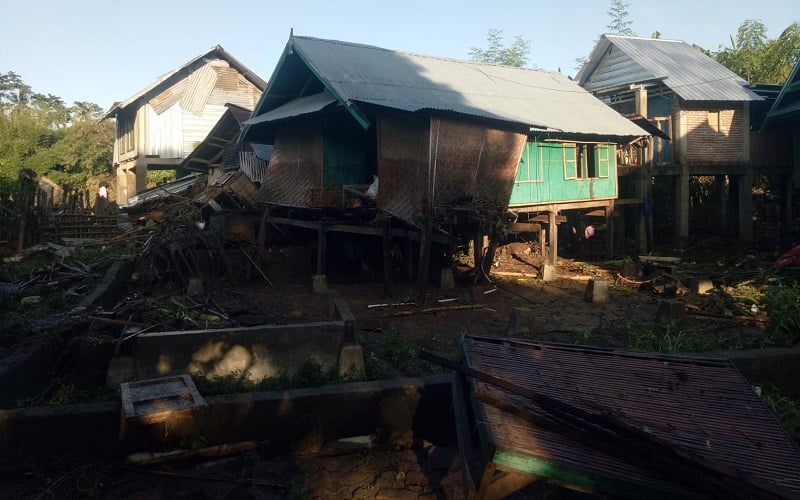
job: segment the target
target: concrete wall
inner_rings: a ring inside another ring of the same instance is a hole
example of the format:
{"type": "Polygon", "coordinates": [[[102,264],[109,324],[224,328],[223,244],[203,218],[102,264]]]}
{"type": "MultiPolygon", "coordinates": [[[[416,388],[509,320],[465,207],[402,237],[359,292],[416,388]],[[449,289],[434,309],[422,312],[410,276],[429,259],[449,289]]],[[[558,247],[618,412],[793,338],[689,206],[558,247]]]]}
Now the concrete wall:
{"type": "Polygon", "coordinates": [[[146,333],[137,337],[134,348],[138,380],[179,374],[201,372],[208,376],[221,376],[238,373],[249,373],[254,380],[281,375],[283,373],[294,374],[308,358],[321,365],[324,371],[337,366],[339,352],[344,336],[344,321],[286,325],[268,325],[245,328],[146,333]]]}
{"type": "Polygon", "coordinates": [[[426,438],[453,439],[450,384],[450,374],[426,377],[343,384],[296,390],[207,397],[208,408],[195,414],[193,418],[174,419],[148,426],[122,425],[119,403],[24,408],[12,410],[0,410],[0,464],[20,462],[31,456],[39,460],[66,454],[73,457],[123,457],[132,452],[177,447],[190,438],[204,435],[209,445],[246,440],[270,441],[270,452],[313,451],[325,442],[351,436],[378,433],[385,435],[411,432],[426,438]]]}

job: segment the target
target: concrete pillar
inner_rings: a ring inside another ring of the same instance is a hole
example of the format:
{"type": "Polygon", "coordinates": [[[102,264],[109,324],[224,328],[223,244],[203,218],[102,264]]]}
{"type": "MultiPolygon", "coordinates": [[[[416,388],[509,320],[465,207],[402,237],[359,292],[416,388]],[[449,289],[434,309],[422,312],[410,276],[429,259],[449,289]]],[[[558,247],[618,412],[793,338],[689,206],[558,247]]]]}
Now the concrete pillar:
{"type": "Polygon", "coordinates": [[[555,210],[548,211],[548,232],[550,249],[549,264],[555,267],[557,266],[558,244],[558,240],[557,211],[555,210]]]}
{"type": "Polygon", "coordinates": [[[739,177],[737,184],[738,208],[738,232],[739,240],[748,242],[753,240],[753,222],[752,218],[753,206],[752,186],[753,182],[753,174],[747,174],[739,177]]]}

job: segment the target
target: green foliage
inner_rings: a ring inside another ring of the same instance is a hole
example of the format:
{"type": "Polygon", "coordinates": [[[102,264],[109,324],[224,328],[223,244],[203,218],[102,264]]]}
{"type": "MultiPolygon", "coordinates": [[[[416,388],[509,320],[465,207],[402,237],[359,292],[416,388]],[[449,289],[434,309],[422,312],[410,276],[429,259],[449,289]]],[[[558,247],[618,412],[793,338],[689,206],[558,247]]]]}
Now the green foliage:
{"type": "Polygon", "coordinates": [[[776,417],[796,441],[800,442],[800,403],[782,395],[776,387],[768,385],[769,386],[762,387],[761,394],[762,399],[776,417]]]}
{"type": "Polygon", "coordinates": [[[683,352],[704,352],[716,350],[721,347],[714,340],[708,336],[696,333],[683,332],[674,325],[666,325],[650,329],[630,332],[630,348],[643,351],[673,354],[683,352]]]}
{"type": "Polygon", "coordinates": [[[307,359],[294,376],[284,373],[275,377],[266,377],[260,380],[254,380],[250,373],[239,370],[226,375],[219,375],[207,376],[199,371],[192,374],[199,391],[205,395],[228,394],[270,391],[322,386],[351,380],[346,374],[343,378],[339,376],[337,367],[333,366],[326,372],[321,365],[312,359],[307,359]]]}
{"type": "Polygon", "coordinates": [[[165,183],[171,182],[176,180],[176,172],[173,170],[149,170],[147,173],[147,188],[149,189],[165,183]]]}
{"type": "Polygon", "coordinates": [[[476,47],[472,47],[469,53],[472,60],[492,64],[521,67],[526,65],[530,52],[530,42],[520,36],[516,36],[511,46],[505,47],[502,41],[502,30],[490,29],[487,36],[488,48],[484,49],[476,47]]]}
{"type": "Polygon", "coordinates": [[[788,286],[781,284],[768,287],[766,292],[760,300],[768,314],[769,319],[765,332],[765,345],[790,345],[800,341],[800,285],[794,283],[788,286]]]}
{"type": "Polygon", "coordinates": [[[416,349],[404,338],[398,332],[390,332],[386,339],[386,358],[389,363],[395,367],[402,370],[407,371],[409,367],[413,364],[416,359],[417,355],[416,349]]]}
{"type": "Polygon", "coordinates": [[[611,5],[607,13],[611,18],[607,26],[609,33],[627,36],[636,36],[635,32],[634,32],[631,27],[634,22],[628,19],[629,15],[628,9],[630,4],[626,3],[621,0],[612,0],[611,5]]]}
{"type": "Polygon", "coordinates": [[[46,175],[59,184],[82,186],[88,178],[112,170],[113,123],[99,120],[103,111],[95,104],[87,102],[77,102],[69,108],[59,97],[49,94],[35,93],[15,72],[0,74],[0,195],[12,194],[19,170],[27,167],[39,175],[46,175]]]}
{"type": "Polygon", "coordinates": [[[800,56],[800,24],[794,22],[785,29],[777,39],[771,40],[767,39],[767,27],[759,20],[747,19],[739,27],[735,36],[730,37],[731,47],[722,47],[714,56],[717,61],[750,82],[781,84],[787,79],[794,65],[800,56]]]}

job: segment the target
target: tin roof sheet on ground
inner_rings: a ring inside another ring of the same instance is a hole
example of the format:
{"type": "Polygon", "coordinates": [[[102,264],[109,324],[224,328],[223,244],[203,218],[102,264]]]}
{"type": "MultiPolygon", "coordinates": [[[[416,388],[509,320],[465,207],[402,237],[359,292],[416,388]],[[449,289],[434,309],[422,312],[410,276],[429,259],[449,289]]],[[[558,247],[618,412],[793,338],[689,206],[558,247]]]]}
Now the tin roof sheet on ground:
{"type": "MultiPolygon", "coordinates": [[[[309,76],[305,71],[318,78],[335,98],[363,120],[368,120],[358,109],[360,103],[412,112],[427,111],[447,112],[509,123],[517,127],[530,127],[567,133],[621,137],[639,137],[647,134],[560,73],[440,58],[339,41],[292,36],[250,123],[255,123],[266,113],[272,112],[287,101],[282,98],[290,88],[301,86],[295,83],[309,76]],[[309,69],[303,70],[297,58],[309,69]]],[[[280,117],[285,115],[285,107],[280,117]]]]}
{"type": "MultiPolygon", "coordinates": [[[[756,394],[751,386],[728,360],[702,359],[599,348],[552,344],[510,339],[496,339],[464,336],[463,348],[470,367],[598,415],[598,408],[610,409],[624,423],[646,428],[656,437],[711,460],[739,468],[757,478],[773,483],[800,495],[800,450],[756,394]]],[[[597,451],[486,404],[478,404],[485,418],[475,417],[497,448],[545,460],[552,464],[572,468],[587,474],[659,490],[670,489],[669,483],[643,468],[597,451]]],[[[528,400],[477,381],[476,390],[503,394],[519,406],[536,410],[536,406],[528,400]]]]}
{"type": "Polygon", "coordinates": [[[581,85],[594,92],[623,85],[660,81],[684,100],[691,101],[759,101],[763,99],[747,87],[748,83],[736,74],[696,48],[682,41],[632,37],[605,34],[601,36],[588,59],[574,79],[581,85]]]}

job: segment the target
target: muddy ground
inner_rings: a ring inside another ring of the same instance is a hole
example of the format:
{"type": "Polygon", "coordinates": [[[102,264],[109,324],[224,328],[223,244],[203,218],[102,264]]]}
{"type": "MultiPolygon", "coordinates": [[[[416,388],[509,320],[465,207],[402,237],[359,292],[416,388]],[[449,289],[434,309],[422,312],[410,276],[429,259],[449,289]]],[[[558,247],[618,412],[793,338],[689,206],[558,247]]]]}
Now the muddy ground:
{"type": "MultiPolygon", "coordinates": [[[[440,373],[441,369],[417,358],[418,350],[427,350],[449,358],[457,356],[459,334],[507,335],[511,310],[518,307],[529,310],[513,335],[538,340],[620,347],[663,352],[708,351],[764,345],[765,312],[755,304],[756,290],[770,279],[770,268],[781,249],[745,249],[732,242],[709,240],[681,252],[661,252],[681,260],[667,265],[631,267],[630,260],[594,261],[560,258],[557,279],[545,283],[541,278],[543,258],[527,242],[514,243],[501,248],[492,269],[491,281],[474,285],[468,265],[455,267],[456,288],[444,290],[430,283],[422,310],[413,305],[413,284],[393,282],[391,297],[384,296],[383,285],[361,275],[353,279],[332,273],[327,284],[345,299],[356,319],[357,339],[364,347],[368,375],[374,379],[440,373]],[[660,302],[673,299],[685,305],[687,314],[680,326],[656,323],[660,302]],[[586,283],[590,280],[604,280],[609,286],[610,302],[597,304],[585,300],[586,283]],[[691,292],[691,279],[711,279],[715,288],[708,294],[691,292]]],[[[271,456],[268,450],[210,463],[164,467],[146,471],[111,464],[64,460],[41,463],[34,459],[7,475],[0,498],[372,498],[463,498],[461,468],[453,439],[406,439],[382,441],[372,448],[340,455],[271,456]]],[[[120,302],[116,316],[144,324],[159,323],[162,329],[316,321],[330,317],[327,297],[311,294],[310,277],[270,287],[257,275],[250,280],[233,283],[226,279],[205,283],[204,297],[213,299],[186,302],[183,288],[164,283],[155,290],[134,280],[127,301],[120,302]],[[174,315],[176,306],[184,308],[182,317],[174,315]]],[[[81,334],[114,345],[121,328],[104,322],[90,322],[81,334]]],[[[575,495],[550,487],[532,486],[519,496],[571,497],[575,495]]],[[[14,346],[5,344],[5,353],[14,352],[14,346]]]]}

